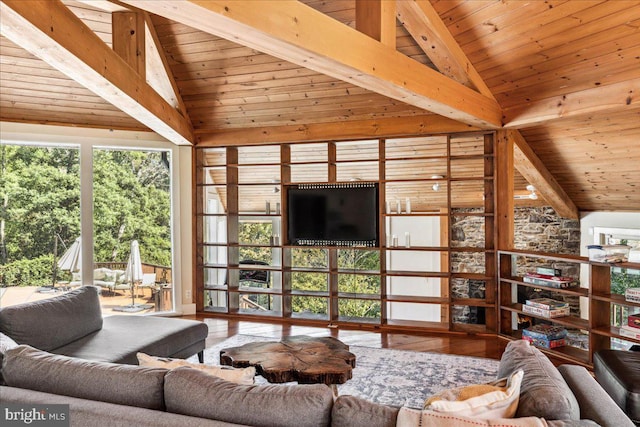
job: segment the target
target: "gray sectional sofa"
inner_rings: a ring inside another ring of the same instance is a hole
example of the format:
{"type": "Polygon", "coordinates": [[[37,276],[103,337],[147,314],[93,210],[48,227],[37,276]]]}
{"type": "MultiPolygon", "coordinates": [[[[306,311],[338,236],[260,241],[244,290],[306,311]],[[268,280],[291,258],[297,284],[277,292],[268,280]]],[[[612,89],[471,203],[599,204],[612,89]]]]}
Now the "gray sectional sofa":
{"type": "Polygon", "coordinates": [[[67,293],[49,299],[7,307],[0,309],[0,331],[19,344],[24,344],[53,353],[97,361],[131,364],[137,364],[136,352],[142,352],[156,356],[182,358],[189,357],[197,353],[202,362],[208,328],[203,322],[146,316],[123,315],[102,317],[99,296],[99,288],[92,286],[84,286],[67,293]]]}
{"type": "MultiPolygon", "coordinates": [[[[395,427],[403,409],[376,404],[353,396],[341,396],[334,400],[331,389],[324,385],[240,385],[211,376],[202,371],[188,367],[171,369],[143,367],[61,355],[24,345],[7,345],[11,339],[5,337],[0,342],[5,349],[0,373],[5,382],[0,388],[0,396],[4,404],[69,404],[71,426],[95,427],[112,426],[230,426],[234,425],[299,427],[314,426],[359,427],[395,427]]],[[[499,376],[504,377],[522,368],[524,374],[516,417],[540,417],[546,419],[549,426],[561,427],[578,426],[633,427],[633,423],[598,384],[586,369],[580,366],[566,365],[555,368],[545,355],[525,341],[512,341],[508,345],[499,364],[499,376]]],[[[125,351],[116,351],[112,358],[126,360],[125,351]]]]}

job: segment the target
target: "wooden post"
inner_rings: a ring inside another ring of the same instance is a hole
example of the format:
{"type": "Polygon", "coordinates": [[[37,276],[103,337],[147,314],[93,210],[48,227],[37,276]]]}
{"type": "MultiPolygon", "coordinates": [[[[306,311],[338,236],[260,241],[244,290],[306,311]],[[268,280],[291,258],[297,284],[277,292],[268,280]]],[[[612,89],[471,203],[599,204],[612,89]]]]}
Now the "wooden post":
{"type": "Polygon", "coordinates": [[[396,48],[396,9],[395,0],[356,0],[356,29],[361,32],[379,41],[388,46],[396,48]]]}
{"type": "Polygon", "coordinates": [[[513,249],[514,240],[514,139],[511,130],[500,130],[496,132],[496,172],[495,176],[496,186],[496,211],[495,215],[496,221],[496,250],[508,250],[513,249]]]}
{"type": "Polygon", "coordinates": [[[120,57],[126,61],[129,66],[137,72],[140,77],[145,78],[146,69],[145,62],[146,55],[145,42],[145,21],[142,13],[128,12],[114,12],[112,15],[112,27],[113,49],[120,57]]]}

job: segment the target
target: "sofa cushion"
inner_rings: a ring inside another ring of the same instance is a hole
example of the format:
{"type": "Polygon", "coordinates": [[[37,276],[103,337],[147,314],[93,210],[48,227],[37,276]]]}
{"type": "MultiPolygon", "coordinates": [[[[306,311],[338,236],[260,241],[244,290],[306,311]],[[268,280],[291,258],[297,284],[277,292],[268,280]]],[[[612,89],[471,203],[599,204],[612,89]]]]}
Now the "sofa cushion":
{"type": "Polygon", "coordinates": [[[508,377],[500,379],[488,384],[462,386],[457,388],[441,392],[431,397],[425,404],[425,409],[445,413],[453,413],[457,415],[473,417],[480,419],[505,418],[511,418],[515,415],[518,405],[521,383],[523,376],[523,372],[520,368],[508,377]]]}
{"type": "Polygon", "coordinates": [[[140,366],[155,367],[159,367],[167,369],[172,369],[180,367],[189,367],[193,369],[197,369],[210,375],[235,383],[249,385],[254,384],[255,371],[255,367],[235,368],[228,366],[216,366],[197,363],[192,363],[182,359],[160,358],[141,353],[137,353],[137,358],[140,366]]]}
{"type": "Polygon", "coordinates": [[[10,349],[17,347],[19,345],[15,341],[6,335],[0,332],[0,385],[4,384],[2,373],[2,366],[5,353],[10,349]]]}
{"type": "Polygon", "coordinates": [[[3,375],[8,386],[21,388],[87,399],[152,409],[164,409],[163,386],[166,369],[153,368],[97,362],[56,355],[24,345],[7,351],[4,362],[3,375]]]}
{"type": "Polygon", "coordinates": [[[42,350],[48,351],[60,347],[101,329],[103,323],[97,287],[89,286],[84,286],[67,293],[45,300],[11,306],[0,309],[0,332],[4,333],[20,344],[26,344],[42,350]]]}
{"type": "Polygon", "coordinates": [[[51,350],[55,353],[91,360],[117,363],[138,364],[136,353],[141,352],[155,356],[166,357],[188,357],[205,348],[205,340],[208,334],[208,326],[203,322],[191,320],[145,316],[125,315],[105,317],[102,329],[66,345],[51,350]],[[194,344],[198,344],[197,349],[193,350],[194,344]],[[187,349],[191,351],[182,352],[187,349]]]}
{"type": "Polygon", "coordinates": [[[404,407],[400,409],[397,420],[397,427],[419,427],[423,426],[436,427],[547,427],[545,420],[537,417],[528,417],[512,419],[508,418],[486,419],[480,419],[452,413],[444,413],[427,410],[420,410],[404,407]]]}
{"type": "Polygon", "coordinates": [[[371,402],[355,396],[344,395],[337,398],[333,405],[331,419],[331,423],[332,427],[395,427],[399,408],[384,405],[371,402]]]}
{"type": "Polygon", "coordinates": [[[580,410],[576,399],[560,373],[546,356],[539,350],[523,339],[509,342],[502,356],[498,370],[498,377],[505,377],[519,369],[524,370],[524,377],[521,386],[518,408],[516,413],[516,417],[524,417],[535,416],[547,419],[576,420],[580,418],[580,410]]]}
{"type": "Polygon", "coordinates": [[[181,367],[169,371],[165,378],[165,400],[167,411],[187,415],[246,425],[263,426],[298,427],[327,426],[331,425],[331,413],[333,401],[333,395],[329,387],[323,384],[303,385],[241,385],[229,382],[186,367],[181,367]]]}

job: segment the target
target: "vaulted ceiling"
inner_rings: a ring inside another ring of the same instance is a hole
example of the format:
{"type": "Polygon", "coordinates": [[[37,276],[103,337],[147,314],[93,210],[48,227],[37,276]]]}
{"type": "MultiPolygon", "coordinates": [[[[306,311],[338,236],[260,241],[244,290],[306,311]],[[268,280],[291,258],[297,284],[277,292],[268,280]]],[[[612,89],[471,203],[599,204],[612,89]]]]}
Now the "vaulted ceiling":
{"type": "Polygon", "coordinates": [[[516,190],[523,190],[528,181],[536,185],[549,203],[564,216],[575,217],[578,211],[609,210],[640,211],[640,1],[605,0],[382,0],[224,1],[68,0],[2,0],[0,12],[0,120],[65,125],[154,131],[177,143],[212,145],[231,142],[242,132],[260,142],[278,142],[286,135],[293,139],[349,138],[350,129],[371,129],[370,134],[418,133],[507,128],[515,143],[516,190]]]}

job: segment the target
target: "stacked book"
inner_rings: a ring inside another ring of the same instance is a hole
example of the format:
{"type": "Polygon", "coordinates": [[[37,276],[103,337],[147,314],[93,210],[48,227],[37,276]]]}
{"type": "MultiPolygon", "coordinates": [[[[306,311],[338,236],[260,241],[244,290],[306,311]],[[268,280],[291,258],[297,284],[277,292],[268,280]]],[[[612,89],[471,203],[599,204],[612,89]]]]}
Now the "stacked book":
{"type": "Polygon", "coordinates": [[[640,288],[636,287],[637,288],[630,288],[626,289],[625,294],[625,300],[631,302],[640,303],[640,288]]]}
{"type": "Polygon", "coordinates": [[[640,314],[633,314],[628,316],[628,325],[622,325],[620,328],[620,335],[624,337],[632,338],[640,341],[640,314]]]}
{"type": "Polygon", "coordinates": [[[527,328],[522,331],[522,338],[539,347],[550,349],[560,347],[566,344],[565,338],[568,333],[564,327],[553,325],[539,324],[527,328]]]}
{"type": "Polygon", "coordinates": [[[522,307],[523,312],[537,316],[548,318],[553,318],[566,316],[570,315],[570,309],[569,304],[563,301],[559,301],[548,298],[537,298],[535,299],[526,300],[526,302],[522,307]]]}
{"type": "Polygon", "coordinates": [[[560,289],[576,286],[577,284],[576,280],[570,277],[555,275],[539,273],[531,273],[525,273],[523,280],[526,283],[530,283],[535,285],[540,286],[555,288],[562,288],[560,289]]]}

